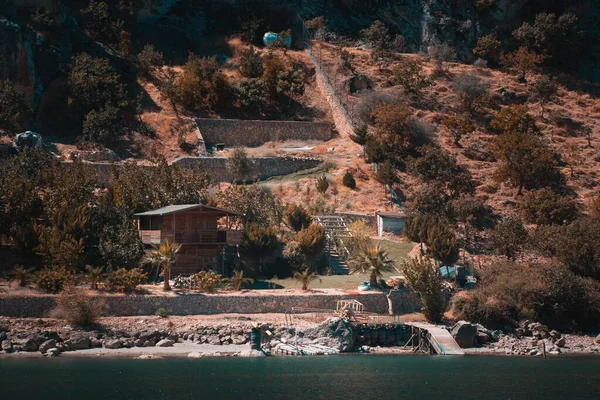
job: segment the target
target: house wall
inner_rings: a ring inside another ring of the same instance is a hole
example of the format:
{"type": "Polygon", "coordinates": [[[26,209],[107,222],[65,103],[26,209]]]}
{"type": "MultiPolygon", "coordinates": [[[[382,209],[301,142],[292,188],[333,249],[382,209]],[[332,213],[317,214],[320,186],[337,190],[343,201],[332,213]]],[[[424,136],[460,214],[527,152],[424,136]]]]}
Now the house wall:
{"type": "Polygon", "coordinates": [[[213,145],[217,143],[225,143],[227,147],[238,146],[259,146],[267,142],[274,141],[297,140],[311,140],[326,141],[332,139],[331,123],[327,122],[276,121],[258,120],[209,119],[197,118],[196,122],[205,143],[209,145],[213,145]]]}
{"type": "Polygon", "coordinates": [[[398,236],[403,230],[406,224],[406,220],[402,218],[388,218],[377,215],[378,235],[382,236],[384,232],[390,232],[398,236]]]}

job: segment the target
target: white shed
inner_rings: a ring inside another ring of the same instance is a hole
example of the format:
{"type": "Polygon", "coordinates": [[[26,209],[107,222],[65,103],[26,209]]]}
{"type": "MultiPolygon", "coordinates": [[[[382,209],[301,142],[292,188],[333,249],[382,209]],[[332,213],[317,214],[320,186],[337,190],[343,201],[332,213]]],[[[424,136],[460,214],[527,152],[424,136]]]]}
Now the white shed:
{"type": "Polygon", "coordinates": [[[380,212],[376,212],[377,228],[378,236],[382,237],[384,232],[389,232],[398,235],[402,232],[406,223],[406,215],[402,212],[380,212]]]}

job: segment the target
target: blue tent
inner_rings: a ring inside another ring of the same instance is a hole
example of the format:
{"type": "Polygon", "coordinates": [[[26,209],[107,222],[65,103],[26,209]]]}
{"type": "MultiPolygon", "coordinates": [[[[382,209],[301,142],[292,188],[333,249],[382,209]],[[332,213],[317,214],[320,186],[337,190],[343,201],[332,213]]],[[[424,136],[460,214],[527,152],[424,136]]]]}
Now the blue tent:
{"type": "MultiPolygon", "coordinates": [[[[270,47],[280,36],[279,34],[272,32],[268,32],[264,34],[263,38],[263,42],[266,47],[270,47]]],[[[289,35],[284,37],[284,40],[286,47],[290,48],[292,43],[292,39],[289,35]]]]}

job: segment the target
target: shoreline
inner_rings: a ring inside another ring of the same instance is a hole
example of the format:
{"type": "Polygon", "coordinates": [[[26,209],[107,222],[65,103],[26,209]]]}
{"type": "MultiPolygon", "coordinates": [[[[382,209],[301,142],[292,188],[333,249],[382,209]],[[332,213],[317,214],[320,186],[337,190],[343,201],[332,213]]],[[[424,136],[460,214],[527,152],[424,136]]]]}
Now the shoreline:
{"type": "MultiPolygon", "coordinates": [[[[61,320],[48,318],[14,318],[0,317],[0,359],[44,357],[44,352],[69,358],[189,358],[212,357],[259,357],[267,354],[250,349],[252,327],[261,331],[263,350],[273,356],[284,356],[277,351],[288,343],[304,345],[316,344],[334,349],[342,354],[367,355],[415,355],[411,347],[403,348],[400,338],[371,345],[364,345],[364,341],[359,341],[359,334],[352,322],[341,318],[328,318],[307,314],[295,316],[293,326],[286,325],[284,316],[280,314],[222,314],[218,315],[172,316],[164,318],[156,316],[124,317],[102,317],[96,327],[85,329],[70,326],[61,320]]],[[[503,333],[494,341],[474,347],[463,348],[465,355],[472,356],[483,355],[542,357],[545,344],[547,357],[572,356],[600,356],[600,339],[594,336],[563,334],[552,331],[560,340],[550,337],[517,336],[503,333]]]]}

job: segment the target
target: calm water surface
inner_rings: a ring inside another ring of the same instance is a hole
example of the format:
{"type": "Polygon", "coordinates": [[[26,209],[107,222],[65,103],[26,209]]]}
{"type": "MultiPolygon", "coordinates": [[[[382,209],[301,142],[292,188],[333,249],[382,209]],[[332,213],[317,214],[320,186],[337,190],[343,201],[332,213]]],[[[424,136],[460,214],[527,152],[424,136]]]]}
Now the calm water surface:
{"type": "Polygon", "coordinates": [[[398,356],[373,356],[346,355],[342,356],[303,357],[171,359],[153,360],[56,358],[52,359],[0,359],[0,399],[45,399],[49,400],[88,399],[349,399],[564,399],[600,399],[600,357],[543,359],[532,358],[472,356],[458,357],[398,356]]]}

